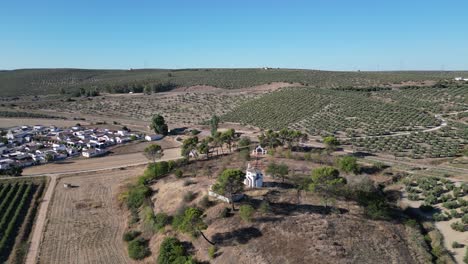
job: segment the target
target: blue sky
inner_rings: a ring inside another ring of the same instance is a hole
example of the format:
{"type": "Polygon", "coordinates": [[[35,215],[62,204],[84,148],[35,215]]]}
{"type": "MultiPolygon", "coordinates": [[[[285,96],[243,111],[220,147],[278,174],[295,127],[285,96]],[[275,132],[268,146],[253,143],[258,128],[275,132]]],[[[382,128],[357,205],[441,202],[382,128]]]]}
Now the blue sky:
{"type": "Polygon", "coordinates": [[[287,0],[282,1],[268,0],[129,0],[125,1],[89,0],[28,0],[0,0],[0,69],[61,67],[76,68],[187,68],[206,67],[271,67],[340,70],[468,70],[468,1],[398,0],[387,1],[371,0],[287,0]]]}

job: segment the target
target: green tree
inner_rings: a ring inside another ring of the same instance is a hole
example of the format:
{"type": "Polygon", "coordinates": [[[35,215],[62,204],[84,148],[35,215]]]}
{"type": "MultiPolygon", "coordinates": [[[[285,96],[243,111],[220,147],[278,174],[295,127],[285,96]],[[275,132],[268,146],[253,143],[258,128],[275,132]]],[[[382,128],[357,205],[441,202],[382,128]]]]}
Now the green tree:
{"type": "Polygon", "coordinates": [[[334,150],[338,147],[340,143],[339,143],[338,139],[337,139],[333,136],[328,136],[323,138],[323,141],[328,151],[329,150],[334,150]]]}
{"type": "Polygon", "coordinates": [[[184,233],[190,234],[193,237],[197,237],[200,233],[204,239],[211,244],[214,244],[203,234],[202,230],[206,229],[207,227],[206,223],[202,219],[203,214],[203,210],[193,207],[188,207],[182,214],[175,217],[173,222],[173,226],[178,230],[184,233]]]}
{"type": "Polygon", "coordinates": [[[196,262],[188,254],[182,243],[178,239],[174,237],[166,237],[163,241],[160,247],[157,263],[160,264],[195,264],[196,262]]]}
{"type": "Polygon", "coordinates": [[[209,156],[210,152],[210,144],[209,146],[210,141],[210,137],[202,140],[202,141],[198,146],[198,151],[203,154],[205,154],[207,159],[208,159],[211,157],[209,156]]]}
{"type": "Polygon", "coordinates": [[[352,173],[356,174],[358,173],[360,169],[358,164],[357,162],[357,158],[356,158],[352,156],[347,156],[340,158],[338,161],[338,166],[341,171],[348,173],[352,173]]]}
{"type": "Polygon", "coordinates": [[[128,251],[129,257],[136,260],[140,260],[143,259],[151,254],[151,253],[148,247],[148,242],[142,238],[136,238],[128,243],[128,251]]]}
{"type": "Polygon", "coordinates": [[[267,146],[272,149],[273,149],[280,145],[281,143],[281,141],[279,139],[279,134],[271,130],[267,130],[266,132],[258,136],[259,141],[261,146],[263,147],[267,146]]]}
{"type": "Polygon", "coordinates": [[[273,161],[268,166],[266,172],[270,174],[273,178],[281,178],[282,180],[283,183],[285,179],[285,177],[289,171],[289,169],[287,165],[283,163],[282,164],[278,164],[273,161]]]}
{"type": "Polygon", "coordinates": [[[339,171],[332,167],[325,166],[324,167],[317,168],[312,171],[311,181],[308,187],[309,191],[319,193],[322,195],[324,203],[326,208],[328,208],[328,203],[333,196],[336,192],[338,188],[345,184],[346,182],[344,178],[339,177],[339,171]]]}
{"type": "Polygon", "coordinates": [[[214,115],[213,115],[210,121],[211,131],[211,136],[214,137],[216,135],[219,123],[219,121],[220,121],[218,116],[214,115]]]}
{"type": "Polygon", "coordinates": [[[48,152],[45,156],[45,160],[48,162],[52,162],[55,158],[53,154],[49,153],[48,152]]]}
{"type": "Polygon", "coordinates": [[[197,150],[198,141],[198,137],[194,136],[196,137],[191,137],[184,140],[183,143],[181,150],[181,155],[185,157],[188,161],[189,160],[191,152],[197,150]]]}
{"type": "Polygon", "coordinates": [[[227,144],[230,152],[232,152],[232,146],[233,142],[235,139],[235,130],[231,128],[231,129],[228,130],[221,134],[221,140],[222,142],[227,144]]]}
{"type": "Polygon", "coordinates": [[[238,145],[238,147],[241,148],[248,148],[251,144],[251,140],[247,137],[243,137],[239,140],[238,145]]]}
{"type": "Polygon", "coordinates": [[[150,161],[151,159],[154,164],[156,160],[156,159],[160,159],[164,154],[163,155],[163,150],[161,146],[157,144],[152,144],[144,148],[144,154],[150,161]]]}
{"type": "Polygon", "coordinates": [[[244,186],[243,182],[245,178],[245,173],[238,169],[225,169],[218,178],[217,182],[213,186],[213,190],[219,194],[227,196],[231,201],[232,208],[234,211],[234,198],[233,200],[234,195],[239,193],[243,191],[244,186]]]}
{"type": "Polygon", "coordinates": [[[168,127],[165,121],[164,117],[158,114],[153,116],[151,121],[150,128],[153,129],[156,134],[168,135],[168,127]]]}

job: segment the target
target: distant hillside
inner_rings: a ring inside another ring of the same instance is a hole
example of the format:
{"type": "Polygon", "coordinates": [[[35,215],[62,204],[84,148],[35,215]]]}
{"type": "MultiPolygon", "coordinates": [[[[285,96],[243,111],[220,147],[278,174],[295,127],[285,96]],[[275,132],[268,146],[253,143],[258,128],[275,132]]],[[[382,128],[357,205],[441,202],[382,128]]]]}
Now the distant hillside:
{"type": "Polygon", "coordinates": [[[440,80],[454,77],[464,73],[456,72],[373,72],[341,72],[306,70],[278,69],[192,69],[170,70],[151,69],[137,70],[98,70],[76,69],[24,69],[9,71],[0,71],[0,96],[37,95],[65,93],[75,93],[81,89],[114,92],[142,92],[144,88],[148,86],[155,91],[161,91],[183,86],[206,85],[229,89],[255,86],[271,82],[295,82],[316,87],[370,86],[411,81],[440,80]]]}

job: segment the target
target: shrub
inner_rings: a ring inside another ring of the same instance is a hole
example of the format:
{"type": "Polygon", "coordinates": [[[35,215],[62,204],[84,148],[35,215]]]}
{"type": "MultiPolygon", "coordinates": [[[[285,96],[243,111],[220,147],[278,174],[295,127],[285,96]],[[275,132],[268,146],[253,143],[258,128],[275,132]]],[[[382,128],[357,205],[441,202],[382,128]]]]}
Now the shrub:
{"type": "Polygon", "coordinates": [[[259,209],[260,212],[265,214],[269,212],[270,210],[270,206],[269,202],[264,200],[264,201],[261,202],[259,209]]]}
{"type": "Polygon", "coordinates": [[[188,202],[186,203],[193,201],[196,197],[196,193],[192,192],[193,191],[189,191],[187,192],[186,192],[183,198],[184,202],[188,202]]]}
{"type": "Polygon", "coordinates": [[[254,208],[250,205],[243,205],[241,206],[240,207],[240,213],[239,211],[240,216],[243,221],[250,222],[253,214],[254,212],[254,208]]]}
{"type": "Polygon", "coordinates": [[[139,208],[143,203],[146,197],[148,197],[151,193],[151,192],[150,188],[144,185],[140,184],[137,185],[131,186],[130,187],[128,193],[127,202],[127,206],[130,208],[139,208]]]}
{"type": "Polygon", "coordinates": [[[178,263],[183,264],[193,264],[197,263],[192,259],[192,257],[188,255],[186,250],[178,239],[173,237],[165,238],[160,247],[157,263],[160,264],[167,264],[178,263]]]}
{"type": "Polygon", "coordinates": [[[458,201],[448,201],[443,203],[443,207],[444,207],[448,209],[455,209],[459,207],[460,205],[456,202],[458,201]]]}
{"type": "Polygon", "coordinates": [[[229,217],[231,209],[227,207],[223,208],[220,212],[219,217],[221,218],[225,218],[229,217]]]}
{"type": "Polygon", "coordinates": [[[462,248],[465,246],[463,244],[459,243],[456,241],[455,240],[452,244],[452,248],[462,248]]]}
{"type": "Polygon", "coordinates": [[[179,179],[183,177],[183,171],[181,169],[177,169],[177,171],[176,169],[174,173],[176,177],[177,178],[179,179]]]}
{"type": "Polygon", "coordinates": [[[449,194],[445,194],[447,195],[442,195],[440,198],[442,202],[452,201],[453,200],[453,196],[449,194]]]}
{"type": "Polygon", "coordinates": [[[447,221],[448,219],[448,217],[443,213],[435,213],[433,216],[434,221],[447,221]]]}
{"type": "Polygon", "coordinates": [[[128,247],[128,251],[129,257],[135,260],[140,260],[150,255],[150,251],[148,247],[148,243],[145,239],[141,238],[137,238],[129,242],[128,247]]]}
{"type": "Polygon", "coordinates": [[[455,209],[451,209],[450,212],[451,217],[454,218],[459,218],[461,217],[461,213],[460,213],[455,209]]]}
{"type": "Polygon", "coordinates": [[[136,230],[130,230],[132,231],[128,231],[124,233],[123,238],[124,241],[128,242],[133,240],[141,234],[141,232],[136,230]]]}
{"type": "Polygon", "coordinates": [[[415,193],[411,193],[408,195],[408,199],[412,201],[418,201],[419,199],[419,195],[415,193]]]}
{"type": "Polygon", "coordinates": [[[208,254],[210,258],[210,259],[214,259],[216,257],[216,253],[217,249],[216,246],[210,246],[208,250],[208,254]]]}
{"type": "Polygon", "coordinates": [[[465,255],[463,259],[464,263],[468,264],[468,246],[465,252],[465,255]]]}
{"type": "Polygon", "coordinates": [[[191,180],[185,180],[183,184],[183,186],[188,186],[194,184],[195,182],[191,180]]]}
{"type": "Polygon", "coordinates": [[[462,216],[461,220],[464,224],[468,224],[468,213],[466,213],[462,216]]]}
{"type": "Polygon", "coordinates": [[[462,232],[466,231],[467,228],[466,227],[464,224],[458,221],[456,222],[455,222],[451,224],[451,228],[457,231],[462,232]]]}
{"type": "Polygon", "coordinates": [[[339,159],[338,162],[338,166],[340,169],[341,170],[347,173],[353,173],[355,174],[359,172],[359,165],[357,164],[357,160],[355,157],[351,156],[346,156],[344,157],[339,159]]]}
{"type": "Polygon", "coordinates": [[[428,204],[433,205],[438,203],[438,201],[437,197],[436,197],[433,195],[428,195],[424,200],[425,203],[428,204]]]}
{"type": "Polygon", "coordinates": [[[154,217],[154,228],[158,231],[162,229],[167,225],[170,224],[170,218],[167,214],[163,213],[156,213],[154,217]]]}

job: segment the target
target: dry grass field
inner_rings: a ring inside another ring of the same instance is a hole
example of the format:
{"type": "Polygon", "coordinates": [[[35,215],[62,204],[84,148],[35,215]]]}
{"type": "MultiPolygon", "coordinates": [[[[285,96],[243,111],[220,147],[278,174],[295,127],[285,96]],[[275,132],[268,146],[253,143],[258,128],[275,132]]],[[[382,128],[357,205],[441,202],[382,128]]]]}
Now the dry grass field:
{"type": "MultiPolygon", "coordinates": [[[[147,120],[156,113],[162,113],[169,124],[174,125],[192,125],[201,123],[209,119],[213,114],[222,115],[237,107],[241,103],[282,87],[288,87],[300,84],[278,83],[273,83],[249,88],[228,90],[205,86],[178,88],[174,91],[149,95],[139,94],[107,94],[91,98],[77,98],[70,102],[56,97],[44,97],[36,98],[24,97],[16,101],[14,108],[18,111],[45,113],[53,113],[57,115],[71,117],[82,117],[90,120],[98,118],[110,124],[114,121],[124,124],[134,123],[138,120],[147,120]]],[[[12,110],[10,105],[4,110],[12,110]]]]}
{"type": "Polygon", "coordinates": [[[65,177],[59,180],[50,208],[46,229],[40,251],[39,263],[50,264],[57,263],[132,263],[126,254],[125,245],[121,238],[126,226],[126,219],[125,215],[118,205],[117,198],[120,186],[124,185],[126,181],[142,173],[143,166],[124,170],[116,170],[65,177]],[[63,188],[64,183],[73,184],[73,188],[63,188]]]}

